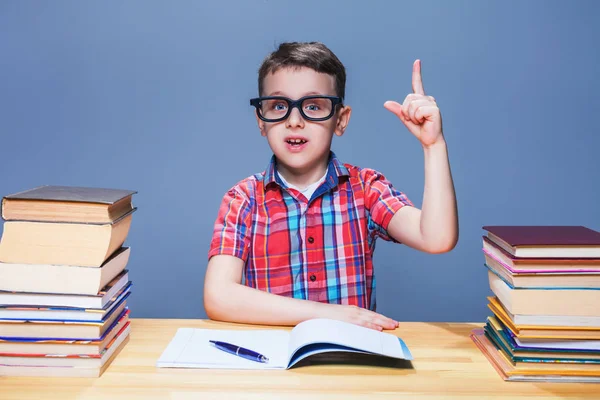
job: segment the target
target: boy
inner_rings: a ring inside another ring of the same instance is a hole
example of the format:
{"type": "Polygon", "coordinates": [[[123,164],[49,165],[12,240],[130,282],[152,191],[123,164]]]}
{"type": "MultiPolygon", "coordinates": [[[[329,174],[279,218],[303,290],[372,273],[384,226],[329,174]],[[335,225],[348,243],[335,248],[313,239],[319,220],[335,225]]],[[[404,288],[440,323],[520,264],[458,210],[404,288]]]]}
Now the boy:
{"type": "Polygon", "coordinates": [[[378,330],[397,328],[398,322],[375,312],[375,285],[372,258],[376,237],[398,242],[428,253],[449,252],[457,243],[458,229],[456,202],[439,110],[433,98],[423,93],[419,59],[413,65],[413,93],[408,95],[402,105],[389,101],[383,106],[396,115],[423,145],[425,164],[425,185],[422,211],[417,209],[407,197],[376,171],[341,163],[330,149],[333,135],[342,136],[350,120],[351,108],[343,103],[345,87],[345,68],[336,56],[322,43],[284,43],[264,60],[259,72],[259,98],[252,99],[260,132],[267,140],[274,154],[265,171],[242,180],[225,194],[220,207],[210,247],[204,290],[204,308],[211,319],[244,323],[275,325],[293,325],[311,318],[329,318],[342,320],[378,330]]]}

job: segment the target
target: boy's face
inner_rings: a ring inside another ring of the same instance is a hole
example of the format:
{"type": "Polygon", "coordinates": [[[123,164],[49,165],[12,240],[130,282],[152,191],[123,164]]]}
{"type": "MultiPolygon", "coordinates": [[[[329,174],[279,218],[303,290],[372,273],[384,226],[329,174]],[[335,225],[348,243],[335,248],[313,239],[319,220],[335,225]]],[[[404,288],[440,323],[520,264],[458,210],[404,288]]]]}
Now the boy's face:
{"type": "MultiPolygon", "coordinates": [[[[293,108],[289,117],[285,120],[273,123],[262,121],[257,117],[258,125],[262,135],[266,137],[271,148],[283,170],[290,170],[297,174],[304,174],[321,168],[323,161],[328,159],[333,134],[341,136],[344,132],[350,118],[351,110],[349,106],[338,106],[336,111],[330,119],[318,122],[305,120],[297,108],[293,108]]],[[[265,77],[261,96],[282,96],[295,100],[311,95],[323,95],[336,96],[334,76],[317,72],[309,68],[300,68],[283,68],[265,77]]]]}

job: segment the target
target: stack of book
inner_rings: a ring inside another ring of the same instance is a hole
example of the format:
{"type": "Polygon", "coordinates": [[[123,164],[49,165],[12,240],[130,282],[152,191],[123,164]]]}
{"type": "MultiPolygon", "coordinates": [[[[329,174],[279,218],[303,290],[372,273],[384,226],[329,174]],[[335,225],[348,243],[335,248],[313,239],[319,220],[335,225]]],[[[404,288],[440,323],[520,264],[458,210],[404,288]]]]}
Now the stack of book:
{"type": "Polygon", "coordinates": [[[600,233],[582,226],[484,226],[488,236],[483,236],[483,249],[491,291],[495,296],[489,298],[488,308],[494,313],[488,317],[484,329],[475,329],[470,336],[504,380],[513,381],[551,381],[600,382],[600,233]]]}
{"type": "Polygon", "coordinates": [[[0,246],[0,376],[75,376],[95,377],[100,376],[129,340],[129,310],[126,301],[132,290],[127,268],[131,249],[124,246],[136,208],[132,204],[133,191],[109,189],[53,186],[43,186],[4,197],[2,201],[2,217],[5,221],[0,246]]]}

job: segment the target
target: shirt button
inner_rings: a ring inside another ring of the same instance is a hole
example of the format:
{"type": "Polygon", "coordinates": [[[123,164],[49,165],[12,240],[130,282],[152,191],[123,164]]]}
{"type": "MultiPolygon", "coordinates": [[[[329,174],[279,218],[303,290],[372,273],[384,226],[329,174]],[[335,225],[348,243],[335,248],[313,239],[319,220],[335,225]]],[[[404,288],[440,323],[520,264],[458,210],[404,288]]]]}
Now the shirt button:
{"type": "Polygon", "coordinates": [[[311,235],[311,237],[308,237],[308,241],[310,244],[314,243],[314,239],[311,235]]]}
{"type": "Polygon", "coordinates": [[[313,274],[310,276],[310,280],[313,282],[316,280],[316,276],[313,274]]]}

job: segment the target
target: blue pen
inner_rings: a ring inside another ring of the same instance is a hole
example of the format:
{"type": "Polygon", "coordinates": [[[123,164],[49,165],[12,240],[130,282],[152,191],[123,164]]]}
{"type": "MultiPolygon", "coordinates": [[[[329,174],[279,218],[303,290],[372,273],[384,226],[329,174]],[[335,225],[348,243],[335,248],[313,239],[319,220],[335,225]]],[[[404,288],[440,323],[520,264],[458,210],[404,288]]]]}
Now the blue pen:
{"type": "Polygon", "coordinates": [[[248,349],[246,349],[236,345],[224,342],[218,341],[209,340],[210,343],[214,344],[216,348],[231,354],[239,356],[252,361],[263,363],[268,363],[269,359],[261,354],[248,349]]]}

